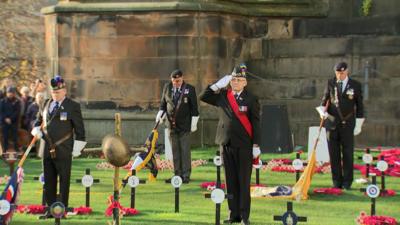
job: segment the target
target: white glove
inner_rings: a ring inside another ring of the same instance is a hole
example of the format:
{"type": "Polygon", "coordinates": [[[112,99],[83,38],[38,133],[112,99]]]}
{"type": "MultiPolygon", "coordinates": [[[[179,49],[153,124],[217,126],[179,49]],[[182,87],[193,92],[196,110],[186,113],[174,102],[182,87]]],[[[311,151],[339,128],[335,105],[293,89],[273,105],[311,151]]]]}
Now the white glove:
{"type": "Polygon", "coordinates": [[[316,109],[319,114],[321,119],[325,119],[328,118],[329,115],[328,112],[325,111],[325,107],[323,106],[320,106],[316,107],[316,109]]]}
{"type": "Polygon", "coordinates": [[[199,116],[192,116],[191,121],[191,132],[195,132],[197,129],[197,125],[199,118],[199,116]]]}
{"type": "Polygon", "coordinates": [[[252,152],[253,158],[254,159],[255,159],[260,156],[261,152],[259,146],[253,146],[252,152]]]}
{"type": "Polygon", "coordinates": [[[232,75],[226,75],[223,77],[214,84],[209,87],[214,91],[217,91],[221,89],[227,87],[230,82],[232,78],[232,75]]]}
{"type": "Polygon", "coordinates": [[[74,142],[72,155],[75,157],[78,157],[81,153],[82,149],[84,148],[87,143],[88,142],[76,140],[74,142]]]}
{"type": "Polygon", "coordinates": [[[133,163],[132,162],[131,170],[136,169],[143,161],[143,159],[138,155],[137,155],[133,163]]]}
{"type": "Polygon", "coordinates": [[[356,122],[354,130],[354,136],[356,136],[361,133],[361,129],[363,124],[365,120],[365,118],[356,118],[356,122]]]}
{"type": "Polygon", "coordinates": [[[31,135],[35,137],[37,137],[37,139],[38,139],[42,138],[43,134],[40,127],[38,126],[36,127],[34,127],[31,131],[31,135]]]}
{"type": "Polygon", "coordinates": [[[161,125],[164,121],[164,119],[166,115],[163,110],[159,110],[156,117],[156,124],[158,121],[161,125]],[[164,112],[164,116],[163,114],[164,112]]]}

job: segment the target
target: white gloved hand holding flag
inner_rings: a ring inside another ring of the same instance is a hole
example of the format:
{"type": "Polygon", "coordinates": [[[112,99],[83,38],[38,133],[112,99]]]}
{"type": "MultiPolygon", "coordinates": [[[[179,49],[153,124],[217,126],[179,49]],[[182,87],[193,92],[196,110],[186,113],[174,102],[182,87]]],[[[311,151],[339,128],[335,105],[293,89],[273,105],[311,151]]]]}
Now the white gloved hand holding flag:
{"type": "Polygon", "coordinates": [[[329,115],[328,112],[325,111],[325,107],[323,106],[320,106],[316,107],[316,109],[319,114],[321,119],[325,119],[328,118],[329,115]]]}
{"type": "Polygon", "coordinates": [[[38,139],[42,138],[43,134],[40,127],[38,126],[36,127],[34,127],[31,131],[31,135],[35,137],[37,137],[37,139],[38,139]]]}
{"type": "Polygon", "coordinates": [[[156,124],[158,121],[161,125],[163,123],[166,115],[163,110],[159,110],[156,116],[156,124]]]}

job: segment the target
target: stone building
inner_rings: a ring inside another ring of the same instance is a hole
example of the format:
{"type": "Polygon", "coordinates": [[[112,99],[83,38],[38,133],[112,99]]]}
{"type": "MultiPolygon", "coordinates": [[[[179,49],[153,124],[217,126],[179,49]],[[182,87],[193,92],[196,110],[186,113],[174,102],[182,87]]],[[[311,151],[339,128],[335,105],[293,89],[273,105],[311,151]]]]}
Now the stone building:
{"type": "MultiPolygon", "coordinates": [[[[104,134],[113,132],[113,113],[121,110],[124,121],[123,134],[131,144],[141,144],[152,126],[160,98],[161,87],[169,80],[168,73],[178,67],[184,71],[185,79],[196,86],[199,92],[207,84],[230,72],[235,64],[245,62],[251,72],[260,78],[250,78],[249,87],[260,96],[262,104],[281,104],[287,106],[291,130],[294,134],[296,144],[306,145],[309,125],[318,125],[318,116],[314,109],[318,105],[327,79],[333,76],[332,68],[336,61],[344,60],[348,62],[354,76],[360,81],[364,81],[364,74],[368,72],[368,99],[366,99],[367,121],[361,135],[355,140],[359,146],[374,145],[398,145],[400,134],[400,107],[396,95],[400,86],[399,60],[400,46],[400,3],[395,0],[372,0],[372,7],[362,11],[364,0],[316,0],[298,1],[294,0],[248,1],[237,0],[225,1],[204,1],[166,0],[156,1],[120,0],[116,1],[96,0],[64,0],[43,9],[45,29],[45,41],[47,61],[46,74],[61,73],[69,82],[69,93],[81,102],[88,131],[87,135],[91,143],[99,143],[104,134]]],[[[213,144],[215,128],[215,109],[202,105],[200,126],[194,137],[196,144],[213,144]]]]}

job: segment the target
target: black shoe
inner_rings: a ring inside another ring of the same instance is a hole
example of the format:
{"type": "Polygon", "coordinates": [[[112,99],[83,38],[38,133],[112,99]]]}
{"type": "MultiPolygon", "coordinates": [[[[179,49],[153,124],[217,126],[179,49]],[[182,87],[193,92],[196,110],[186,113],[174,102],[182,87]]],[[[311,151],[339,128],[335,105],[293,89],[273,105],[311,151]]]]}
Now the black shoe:
{"type": "Polygon", "coordinates": [[[350,185],[346,185],[345,184],[344,189],[349,190],[351,190],[351,186],[350,185]]]}
{"type": "Polygon", "coordinates": [[[183,178],[183,181],[181,181],[185,184],[188,184],[190,182],[190,178],[183,178]]]}
{"type": "Polygon", "coordinates": [[[53,215],[52,215],[48,212],[46,212],[46,213],[38,217],[38,219],[42,220],[54,218],[53,215]]]}
{"type": "Polygon", "coordinates": [[[229,224],[240,223],[241,220],[239,219],[227,219],[223,221],[223,224],[229,224]]]}
{"type": "Polygon", "coordinates": [[[250,225],[250,221],[248,220],[242,220],[241,224],[244,225],[250,225]]]}

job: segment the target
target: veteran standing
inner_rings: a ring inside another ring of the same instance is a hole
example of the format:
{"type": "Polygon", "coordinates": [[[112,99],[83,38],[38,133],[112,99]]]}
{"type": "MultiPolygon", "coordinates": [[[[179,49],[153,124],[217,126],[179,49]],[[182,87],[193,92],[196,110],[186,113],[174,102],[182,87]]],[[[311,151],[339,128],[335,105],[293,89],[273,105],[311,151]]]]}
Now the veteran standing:
{"type": "MultiPolygon", "coordinates": [[[[33,136],[43,137],[46,143],[43,155],[43,160],[45,199],[48,206],[50,206],[57,201],[61,201],[67,208],[68,206],[72,156],[79,156],[86,143],[85,140],[85,131],[81,112],[80,105],[66,96],[67,93],[65,81],[59,76],[55,76],[51,81],[51,99],[46,100],[43,108],[38,114],[38,118],[31,132],[33,136]],[[59,180],[59,185],[60,199],[57,199],[57,180],[59,180]]],[[[47,213],[39,218],[46,219],[52,217],[50,213],[47,213]]]]}
{"type": "Polygon", "coordinates": [[[260,106],[257,98],[245,88],[247,84],[245,64],[235,68],[231,75],[226,75],[214,84],[208,86],[200,95],[200,100],[219,108],[219,120],[216,135],[216,143],[220,145],[222,149],[222,155],[225,171],[227,192],[234,197],[228,200],[229,212],[229,218],[223,223],[234,223],[241,222],[245,225],[250,224],[249,220],[250,210],[250,184],[253,159],[259,158],[260,152],[259,144],[260,138],[260,130],[259,126],[260,120],[260,106]],[[229,83],[231,88],[225,89],[229,83]]]}
{"type": "Polygon", "coordinates": [[[349,77],[348,65],[344,62],[339,62],[334,67],[335,77],[329,80],[326,87],[322,100],[321,106],[316,108],[321,117],[327,118],[325,122],[325,126],[327,131],[327,136],[331,167],[333,186],[337,188],[341,188],[350,189],[353,181],[354,147],[354,136],[360,134],[364,119],[364,111],[361,84],[357,81],[349,77]]]}
{"type": "Polygon", "coordinates": [[[191,162],[190,139],[190,133],[196,131],[199,118],[197,99],[195,88],[184,81],[183,74],[181,70],[178,69],[173,71],[170,75],[171,82],[168,83],[164,86],[161,101],[160,109],[156,117],[156,121],[162,121],[166,116],[166,125],[169,129],[169,137],[172,147],[174,170],[174,174],[181,177],[184,183],[189,183],[191,174],[191,162]]]}

